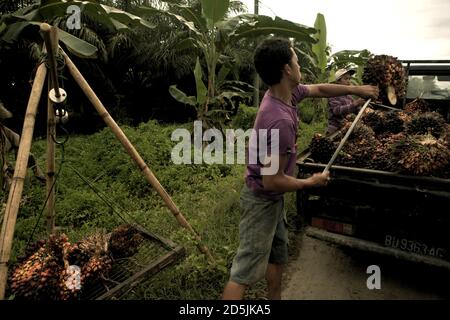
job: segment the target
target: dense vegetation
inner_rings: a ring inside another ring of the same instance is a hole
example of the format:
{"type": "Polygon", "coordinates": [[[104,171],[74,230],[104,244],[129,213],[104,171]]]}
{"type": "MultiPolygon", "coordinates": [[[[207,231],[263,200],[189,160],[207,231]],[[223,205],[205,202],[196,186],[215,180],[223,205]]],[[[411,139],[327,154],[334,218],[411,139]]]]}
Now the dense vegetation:
{"type": "MultiPolygon", "coordinates": [[[[72,241],[77,241],[100,227],[110,231],[124,221],[75,173],[74,169],[94,185],[124,217],[127,213],[136,221],[157,234],[166,237],[187,248],[186,258],[129,292],[125,297],[137,299],[215,299],[219,297],[229,274],[229,268],[238,245],[239,193],[243,183],[244,165],[175,165],[169,162],[171,149],[175,143],[170,140],[171,132],[179,125],[159,125],[153,120],[133,128],[125,126],[124,130],[189,221],[200,234],[205,244],[209,247],[217,261],[215,265],[210,265],[196,247],[189,233],[178,225],[157,194],[146,181],[110,131],[106,129],[89,136],[71,135],[65,146],[58,148],[57,161],[62,168],[57,182],[56,223],[60,231],[66,233],[72,241]]],[[[45,226],[40,215],[44,197],[44,189],[30,174],[26,182],[24,195],[17,225],[13,250],[12,263],[22,254],[31,235],[33,242],[45,236],[45,226]]],[[[325,130],[325,123],[301,124],[299,135],[299,148],[306,147],[315,132],[325,130]]],[[[288,198],[287,207],[291,230],[295,232],[295,199],[292,193],[288,198]]],[[[45,140],[37,140],[33,146],[33,151],[38,157],[41,165],[45,164],[45,140]]],[[[265,285],[262,281],[249,293],[248,298],[260,298],[264,296],[265,285]]],[[[182,126],[188,128],[190,124],[182,126]]]]}
{"type": "MultiPolygon", "coordinates": [[[[59,76],[62,87],[69,93],[65,106],[70,114],[68,141],[58,146],[57,158],[56,221],[59,231],[67,234],[73,242],[101,227],[109,231],[123,222],[117,212],[123,213],[152,231],[186,247],[188,255],[175,266],[167,269],[127,294],[127,298],[168,299],[217,299],[227,279],[230,265],[238,244],[239,194],[243,181],[244,165],[175,165],[169,160],[172,148],[171,134],[176,127],[192,130],[193,120],[200,119],[209,127],[246,129],[252,127],[257,109],[243,104],[252,104],[253,79],[252,52],[258,41],[270,33],[291,37],[300,60],[305,84],[328,81],[335,69],[351,63],[361,64],[369,57],[367,52],[344,52],[331,56],[326,42],[325,19],[319,14],[314,28],[281,19],[248,14],[240,1],[207,0],[223,12],[217,17],[203,7],[206,0],[102,0],[85,2],[52,0],[30,1],[0,1],[0,99],[15,117],[4,123],[20,133],[31,85],[37,65],[43,62],[42,42],[36,23],[45,21],[74,36],[70,41],[61,41],[60,45],[70,56],[111,114],[117,121],[189,221],[199,233],[216,258],[216,264],[209,264],[198,251],[190,234],[178,225],[160,198],[144,179],[108,128],[104,130],[104,124],[62,64],[59,76]],[[69,4],[81,5],[81,30],[70,30],[65,22],[68,17],[66,9],[69,4]],[[107,203],[100,198],[81,177],[93,183],[100,192],[106,195],[107,203]]],[[[13,265],[29,243],[46,236],[42,214],[45,189],[30,174],[26,181],[16,228],[11,259],[13,265]]],[[[298,145],[300,151],[305,148],[315,132],[324,132],[326,114],[322,100],[318,99],[302,103],[299,109],[301,121],[298,145]]],[[[46,100],[41,98],[32,150],[43,169],[45,165],[45,150],[46,100]]],[[[291,226],[295,215],[295,201],[292,193],[287,202],[291,226]]],[[[261,283],[249,292],[249,297],[264,297],[264,287],[261,283]]],[[[66,133],[58,131],[58,140],[65,141],[66,133]]]]}

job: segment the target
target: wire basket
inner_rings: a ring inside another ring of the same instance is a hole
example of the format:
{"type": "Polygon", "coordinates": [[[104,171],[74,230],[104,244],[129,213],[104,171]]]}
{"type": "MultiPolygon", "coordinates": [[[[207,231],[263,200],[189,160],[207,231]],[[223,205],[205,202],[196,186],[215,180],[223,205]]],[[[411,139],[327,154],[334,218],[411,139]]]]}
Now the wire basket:
{"type": "Polygon", "coordinates": [[[83,289],[81,296],[81,300],[97,300],[120,299],[144,278],[148,278],[156,274],[168,266],[178,261],[184,257],[185,253],[185,248],[177,245],[170,240],[163,238],[144,229],[137,228],[140,234],[144,237],[144,241],[139,247],[137,252],[133,255],[129,257],[114,260],[112,268],[109,272],[107,277],[105,277],[96,283],[83,289]]]}

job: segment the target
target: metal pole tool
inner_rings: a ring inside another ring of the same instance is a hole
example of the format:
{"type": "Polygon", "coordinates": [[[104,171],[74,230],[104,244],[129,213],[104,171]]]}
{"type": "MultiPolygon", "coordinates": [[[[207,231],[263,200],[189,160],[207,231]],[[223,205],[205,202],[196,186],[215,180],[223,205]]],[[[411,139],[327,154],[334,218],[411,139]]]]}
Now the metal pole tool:
{"type": "Polygon", "coordinates": [[[332,165],[336,159],[339,153],[348,139],[353,130],[358,122],[362,116],[365,110],[371,101],[371,99],[368,99],[366,103],[363,106],[354,120],[352,124],[341,141],[339,145],[334,153],[332,157],[323,171],[323,173],[328,172],[332,165]]]}

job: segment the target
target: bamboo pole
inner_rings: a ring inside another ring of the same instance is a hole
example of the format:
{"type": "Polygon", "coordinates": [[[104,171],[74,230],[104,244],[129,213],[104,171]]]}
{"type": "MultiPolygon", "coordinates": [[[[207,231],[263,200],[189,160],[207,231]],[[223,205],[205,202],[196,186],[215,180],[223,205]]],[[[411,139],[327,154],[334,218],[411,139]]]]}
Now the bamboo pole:
{"type": "Polygon", "coordinates": [[[45,45],[47,51],[47,55],[50,71],[51,84],[54,86],[56,99],[61,97],[61,96],[58,78],[57,71],[57,66],[55,54],[58,49],[58,38],[57,29],[53,27],[46,23],[42,23],[40,26],[40,31],[44,39],[45,45]]]}
{"type": "Polygon", "coordinates": [[[17,157],[13,179],[10,189],[0,236],[0,300],[4,300],[7,280],[8,267],[7,264],[9,260],[16,221],[22,194],[24,182],[27,171],[27,167],[33,134],[36,114],[47,72],[45,64],[41,64],[38,69],[33,84],[32,89],[28,103],[17,157]]]}
{"type": "Polygon", "coordinates": [[[214,260],[209,250],[206,246],[201,244],[201,238],[192,227],[182,214],[170,196],[147,165],[140,155],[120,128],[110,115],[88,83],[74,64],[64,51],[61,49],[63,55],[65,59],[66,65],[73,77],[97,111],[103,120],[110,128],[121,143],[125,150],[132,158],[143,174],[146,179],[153,187],[161,197],[172,213],[175,217],[179,224],[189,230],[194,235],[198,249],[212,261],[214,260]]]}
{"type": "MultiPolygon", "coordinates": [[[[46,216],[47,234],[54,234],[55,222],[55,211],[54,207],[55,201],[55,191],[54,187],[55,173],[55,143],[56,135],[55,120],[54,105],[50,98],[48,98],[47,107],[47,154],[46,159],[47,163],[46,190],[46,197],[47,201],[46,206],[46,216]]],[[[52,88],[51,83],[51,78],[52,77],[48,76],[48,92],[52,88]]]]}
{"type": "Polygon", "coordinates": [[[54,233],[55,223],[55,209],[54,211],[55,195],[54,185],[55,177],[55,143],[54,141],[56,132],[55,127],[54,103],[60,103],[64,101],[66,97],[66,93],[59,85],[56,57],[55,55],[58,51],[59,47],[58,42],[59,42],[57,28],[53,27],[46,23],[41,23],[40,28],[41,34],[44,39],[47,55],[47,60],[49,65],[48,88],[48,99],[47,108],[48,112],[47,123],[47,170],[46,189],[47,193],[46,214],[46,220],[47,232],[50,234],[54,233]]]}
{"type": "Polygon", "coordinates": [[[339,145],[334,153],[332,157],[323,171],[323,173],[328,172],[337,157],[339,153],[343,147],[359,120],[362,116],[365,110],[371,101],[371,99],[368,99],[366,103],[363,106],[354,120],[352,124],[341,141],[339,145]]]}

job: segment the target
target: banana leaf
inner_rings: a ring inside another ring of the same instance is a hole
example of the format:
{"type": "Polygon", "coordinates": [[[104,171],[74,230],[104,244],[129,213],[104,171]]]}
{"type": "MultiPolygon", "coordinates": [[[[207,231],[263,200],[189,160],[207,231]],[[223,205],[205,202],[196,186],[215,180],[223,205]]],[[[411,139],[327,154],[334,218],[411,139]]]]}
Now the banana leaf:
{"type": "Polygon", "coordinates": [[[319,41],[312,45],[312,50],[316,56],[317,60],[317,65],[322,73],[324,73],[327,65],[327,33],[325,19],[322,14],[318,13],[316,18],[315,25],[316,30],[317,28],[317,33],[314,37],[319,41]]]}
{"type": "Polygon", "coordinates": [[[224,17],[229,7],[229,0],[201,0],[202,12],[203,16],[207,19],[209,27],[210,29],[217,22],[221,21],[224,17]]]}
{"type": "MultiPolygon", "coordinates": [[[[236,25],[235,24],[235,20],[231,23],[236,27],[229,36],[231,41],[235,41],[242,38],[253,38],[261,36],[265,36],[274,34],[279,36],[292,37],[299,41],[314,43],[318,41],[311,36],[316,32],[316,29],[309,27],[276,17],[273,20],[271,17],[260,15],[253,15],[247,14],[238,16],[236,16],[242,20],[236,25]]],[[[225,26],[225,28],[229,28],[231,26],[225,26]]],[[[223,23],[221,26],[224,27],[223,23]]]]}
{"type": "Polygon", "coordinates": [[[89,58],[93,59],[97,57],[98,48],[94,46],[89,43],[78,38],[64,31],[59,29],[58,32],[60,41],[64,43],[69,51],[76,56],[83,58],[89,58]]]}
{"type": "Polygon", "coordinates": [[[207,97],[207,89],[202,79],[202,71],[201,66],[199,61],[199,57],[197,57],[196,65],[194,71],[194,75],[196,83],[197,97],[197,102],[199,105],[203,105],[206,101],[207,97]]]}
{"type": "Polygon", "coordinates": [[[188,96],[183,92],[176,87],[176,85],[173,85],[169,87],[169,92],[173,98],[182,103],[185,104],[196,107],[195,106],[197,105],[196,98],[192,96],[188,96]]]}

